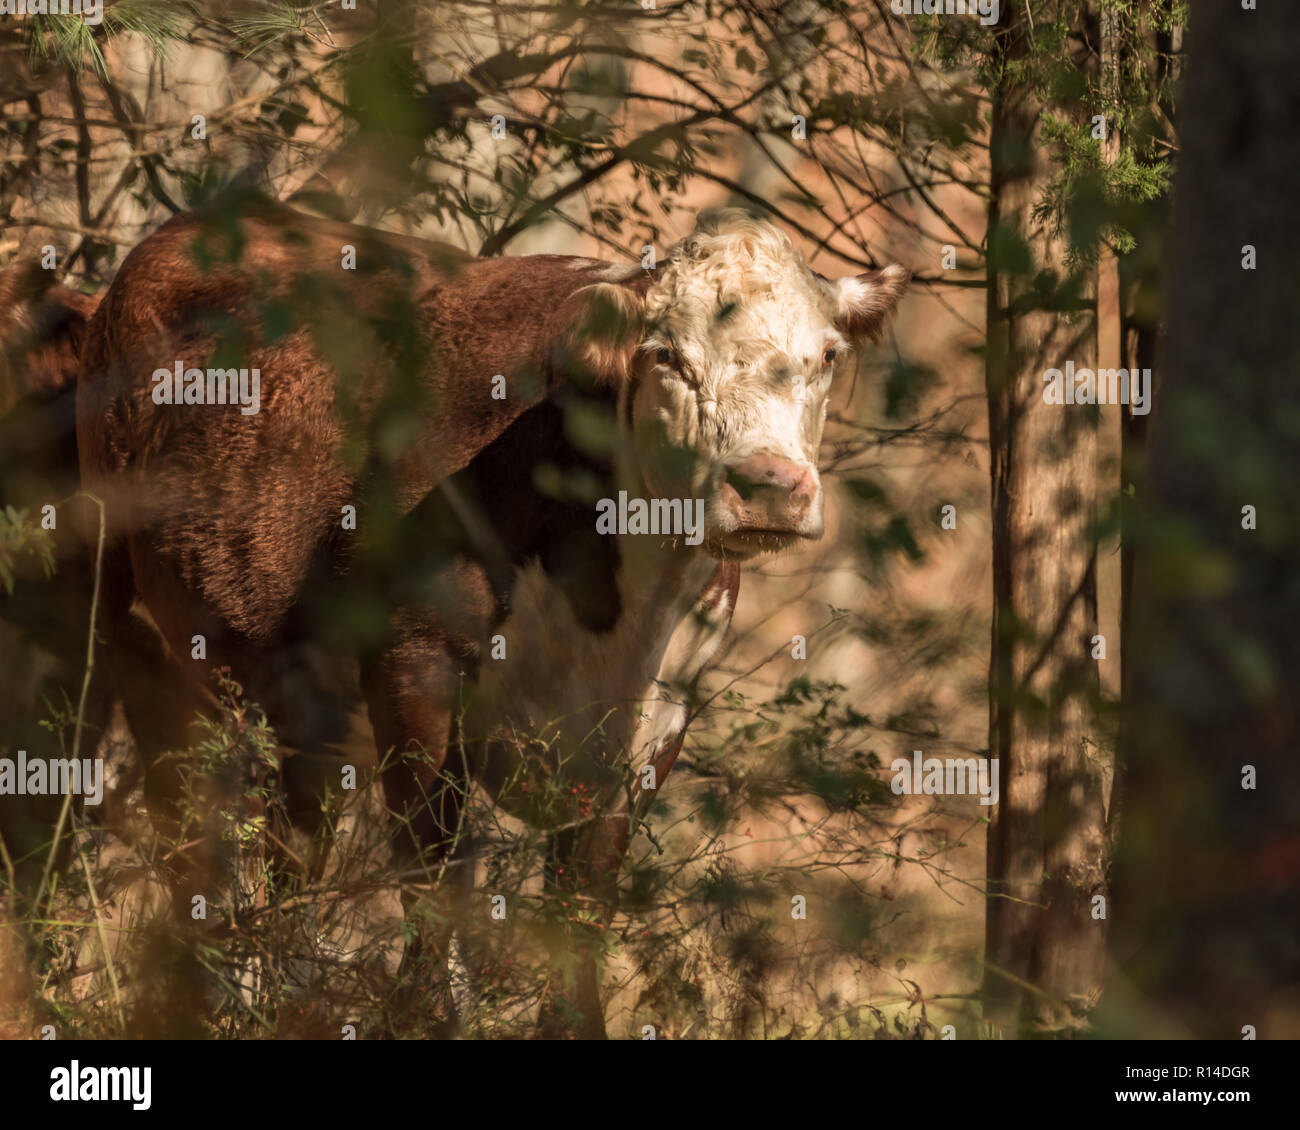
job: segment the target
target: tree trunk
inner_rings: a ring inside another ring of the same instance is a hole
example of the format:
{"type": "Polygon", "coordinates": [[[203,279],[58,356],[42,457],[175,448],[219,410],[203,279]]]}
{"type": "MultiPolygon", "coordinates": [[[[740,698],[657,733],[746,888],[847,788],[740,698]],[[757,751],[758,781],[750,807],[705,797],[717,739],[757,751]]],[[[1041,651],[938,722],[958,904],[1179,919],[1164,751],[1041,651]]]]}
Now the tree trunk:
{"type": "Polygon", "coordinates": [[[1091,643],[1096,630],[1095,540],[1096,408],[1045,403],[1043,373],[1046,368],[1092,367],[1095,354],[1095,300],[1090,277],[1065,275],[1066,241],[1032,215],[1053,168],[1040,124],[1047,107],[1016,67],[1032,50],[1024,11],[1009,8],[998,34],[1008,66],[994,93],[991,151],[987,382],[992,474],[994,614],[990,678],[990,755],[1000,759],[1001,795],[989,834],[985,993],[987,1019],[1010,1036],[1078,1028],[1099,996],[1105,921],[1092,917],[1092,897],[1104,890],[1104,816],[1100,764],[1092,732],[1098,677],[1091,643]]]}

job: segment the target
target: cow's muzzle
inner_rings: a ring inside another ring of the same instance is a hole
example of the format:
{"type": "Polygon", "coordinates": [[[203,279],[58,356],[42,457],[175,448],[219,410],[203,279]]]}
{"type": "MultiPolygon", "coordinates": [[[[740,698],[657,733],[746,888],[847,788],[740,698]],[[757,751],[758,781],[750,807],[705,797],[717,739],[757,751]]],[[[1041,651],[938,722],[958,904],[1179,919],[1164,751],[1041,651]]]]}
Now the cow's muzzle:
{"type": "Polygon", "coordinates": [[[720,499],[724,512],[735,523],[728,542],[739,539],[756,549],[777,548],[799,538],[817,538],[822,532],[819,503],[820,487],[819,475],[812,465],[770,455],[755,455],[727,467],[720,499]]]}

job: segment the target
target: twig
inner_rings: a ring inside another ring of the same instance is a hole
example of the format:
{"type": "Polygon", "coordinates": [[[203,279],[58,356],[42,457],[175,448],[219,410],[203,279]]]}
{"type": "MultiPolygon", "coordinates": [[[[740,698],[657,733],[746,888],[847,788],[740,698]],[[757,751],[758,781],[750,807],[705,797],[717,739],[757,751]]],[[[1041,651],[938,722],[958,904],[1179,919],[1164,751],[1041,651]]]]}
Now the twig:
{"type": "MultiPolygon", "coordinates": [[[[94,642],[101,588],[103,547],[105,538],[105,514],[102,500],[93,494],[83,493],[83,497],[97,505],[99,515],[92,598],[87,638],[86,663],[73,734],[72,759],[74,765],[79,760],[81,737],[94,662],[94,642]]],[[[62,834],[70,811],[72,774],[68,773],[66,781],[67,786],[50,848],[32,907],[33,915],[37,912],[49,878],[62,834]]]]}

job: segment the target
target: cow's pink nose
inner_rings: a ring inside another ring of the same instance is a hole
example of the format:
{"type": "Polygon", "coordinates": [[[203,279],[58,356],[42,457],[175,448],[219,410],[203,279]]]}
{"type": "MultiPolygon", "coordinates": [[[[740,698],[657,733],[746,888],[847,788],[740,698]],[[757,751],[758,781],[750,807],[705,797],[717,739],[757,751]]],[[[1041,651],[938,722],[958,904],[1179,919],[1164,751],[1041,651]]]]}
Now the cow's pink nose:
{"type": "Polygon", "coordinates": [[[806,516],[817,495],[818,480],[813,466],[770,455],[755,455],[727,468],[723,497],[728,507],[743,527],[779,529],[799,522],[806,516]]]}

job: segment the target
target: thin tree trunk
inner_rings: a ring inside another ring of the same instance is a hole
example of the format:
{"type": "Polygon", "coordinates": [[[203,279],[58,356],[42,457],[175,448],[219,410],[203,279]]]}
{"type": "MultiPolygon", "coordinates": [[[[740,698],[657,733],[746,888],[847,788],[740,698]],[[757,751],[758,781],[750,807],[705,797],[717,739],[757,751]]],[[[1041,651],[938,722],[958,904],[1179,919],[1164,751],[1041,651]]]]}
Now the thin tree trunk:
{"type": "MultiPolygon", "coordinates": [[[[1105,640],[1106,654],[1098,666],[1103,709],[1098,713],[1098,743],[1106,752],[1107,761],[1113,766],[1118,745],[1118,709],[1122,685],[1123,556],[1119,525],[1113,524],[1097,548],[1098,632],[1105,640]]],[[[1097,364],[1100,369],[1124,368],[1123,311],[1118,255],[1104,243],[1100,250],[1097,271],[1097,364]]],[[[1096,11],[1100,34],[1100,79],[1107,106],[1107,134],[1100,144],[1103,161],[1112,167],[1120,155],[1121,127],[1118,114],[1110,108],[1120,105],[1122,56],[1121,12],[1104,6],[1096,11]]],[[[1098,405],[1097,482],[1099,508],[1109,517],[1122,502],[1122,436],[1126,409],[1123,404],[1098,405]]],[[[1110,820],[1113,782],[1107,782],[1103,799],[1110,820]]]]}

